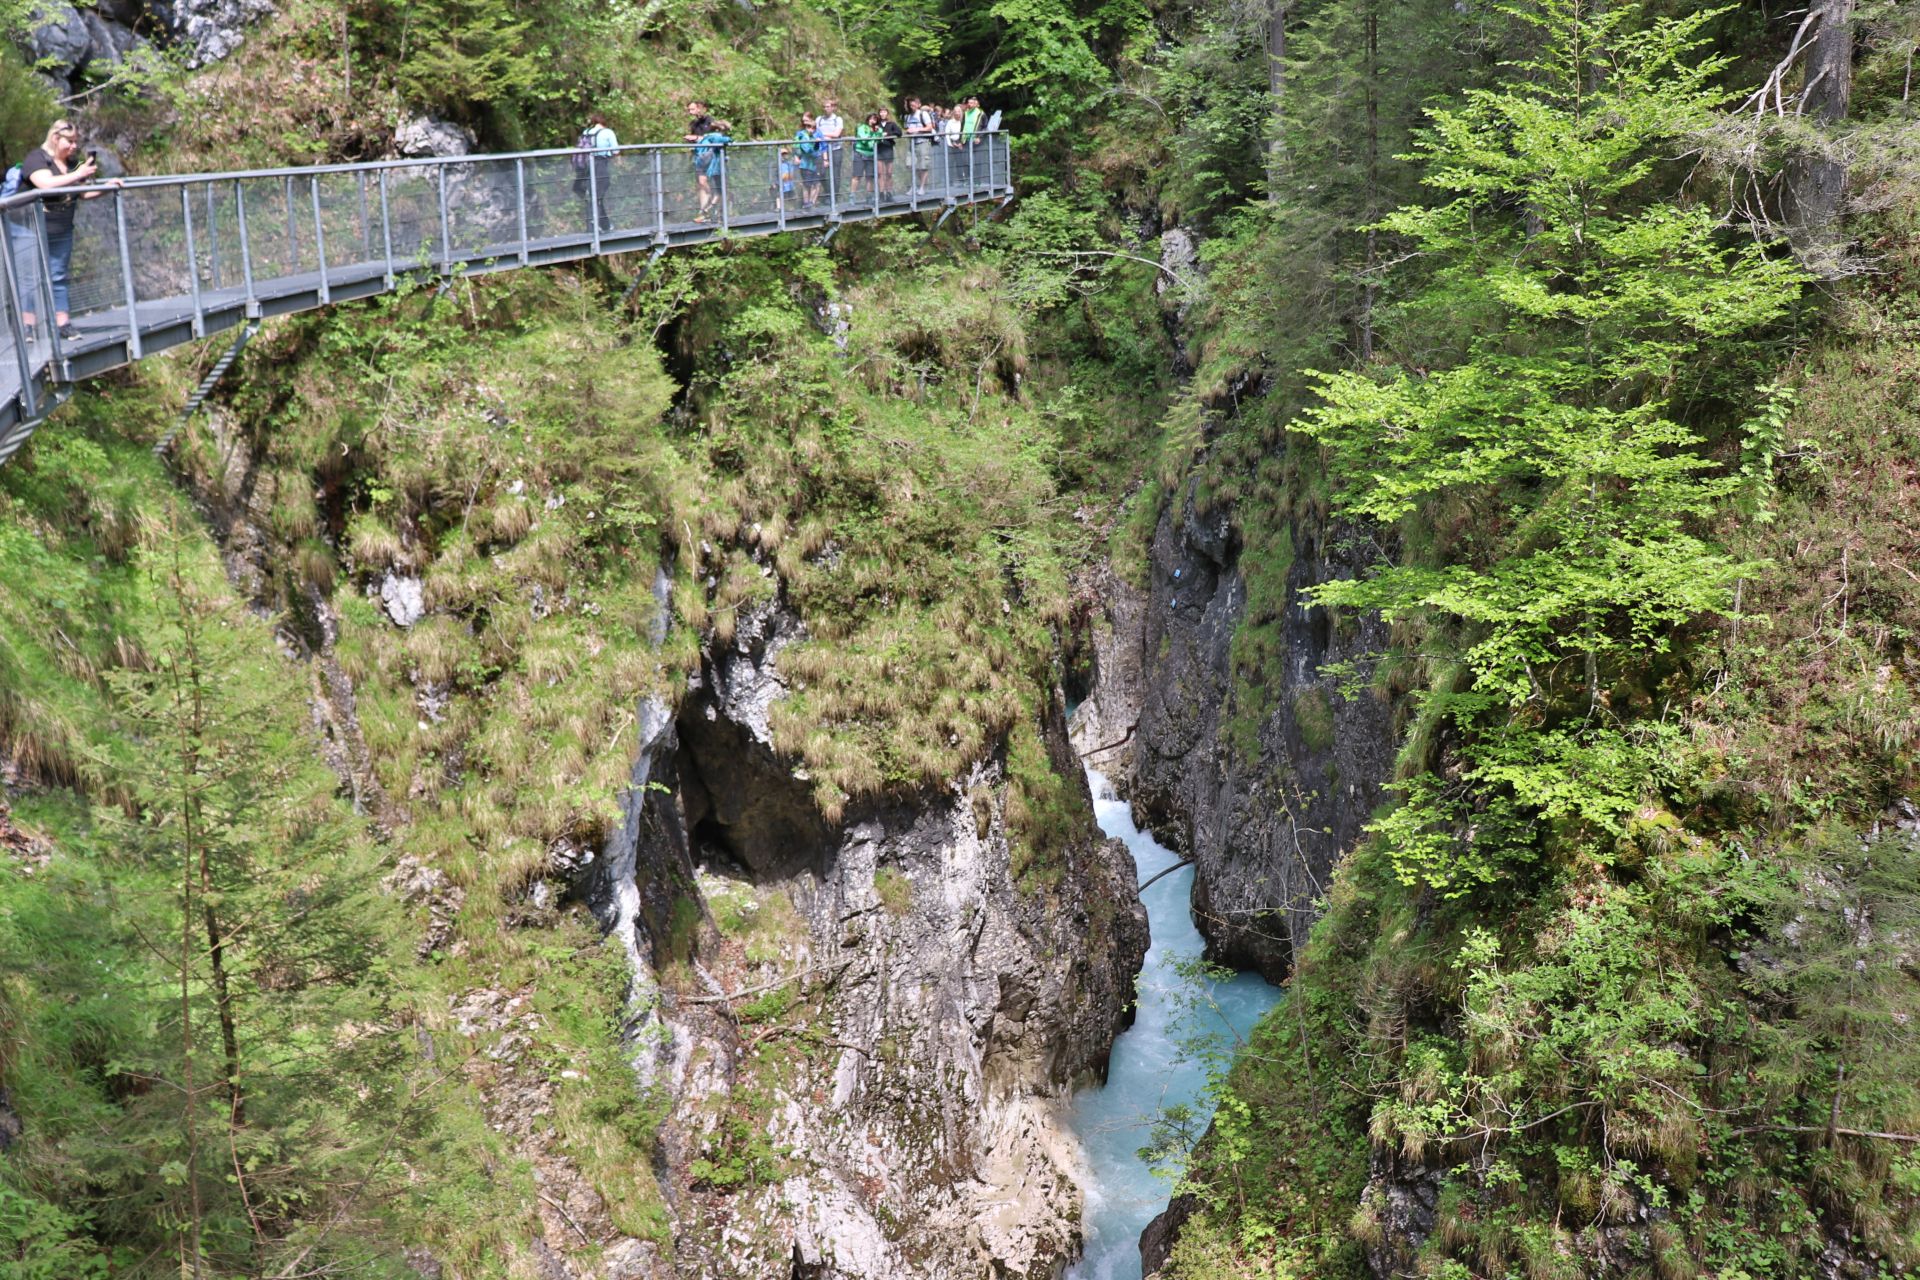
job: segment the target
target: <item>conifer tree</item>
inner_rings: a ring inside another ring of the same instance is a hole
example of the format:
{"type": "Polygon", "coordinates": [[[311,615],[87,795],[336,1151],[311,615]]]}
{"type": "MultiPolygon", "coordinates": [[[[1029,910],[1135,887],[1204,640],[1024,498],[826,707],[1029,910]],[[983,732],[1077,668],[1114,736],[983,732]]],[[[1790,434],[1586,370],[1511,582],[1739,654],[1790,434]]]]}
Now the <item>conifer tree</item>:
{"type": "Polygon", "coordinates": [[[178,537],[153,565],[154,584],[173,625],[149,641],[150,665],[112,678],[128,728],[150,752],[128,812],[104,811],[134,875],[152,888],[128,906],[166,980],[145,988],[155,1035],[146,1054],[122,1068],[162,1086],[129,1103],[120,1131],[154,1176],[128,1188],[133,1213],[170,1226],[182,1276],[252,1275],[307,1248],[329,1213],[350,1213],[376,1175],[394,1123],[401,1057],[384,1008],[386,907],[370,848],[334,795],[332,778],[303,750],[297,710],[273,700],[279,685],[265,668],[276,656],[257,650],[259,633],[239,622],[236,603],[209,592],[184,566],[178,537]]]}

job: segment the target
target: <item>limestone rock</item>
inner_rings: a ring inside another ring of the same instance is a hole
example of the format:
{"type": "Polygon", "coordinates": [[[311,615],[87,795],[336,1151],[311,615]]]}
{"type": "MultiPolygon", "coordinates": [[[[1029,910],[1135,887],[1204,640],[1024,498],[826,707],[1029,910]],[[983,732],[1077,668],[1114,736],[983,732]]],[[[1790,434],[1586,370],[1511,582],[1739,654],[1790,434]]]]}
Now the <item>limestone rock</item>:
{"type": "Polygon", "coordinates": [[[1199,1206],[1197,1198],[1190,1194],[1183,1194],[1172,1199],[1167,1208],[1151,1220],[1140,1236],[1139,1245],[1143,1275],[1149,1278],[1158,1274],[1169,1258],[1180,1231],[1199,1206]]]}
{"type": "MultiPolygon", "coordinates": [[[[1300,525],[1295,531],[1281,614],[1269,625],[1281,653],[1262,690],[1267,707],[1250,734],[1226,732],[1244,702],[1233,698],[1232,640],[1247,608],[1243,560],[1272,549],[1242,547],[1223,511],[1201,512],[1190,495],[1163,513],[1152,545],[1145,608],[1109,605],[1110,649],[1142,655],[1138,664],[1108,665],[1120,677],[1140,680],[1138,721],[1126,772],[1110,775],[1143,829],[1196,862],[1194,909],[1214,960],[1259,971],[1275,984],[1285,980],[1296,940],[1303,940],[1334,862],[1355,840],[1381,798],[1395,752],[1391,704],[1368,690],[1345,698],[1322,668],[1349,659],[1364,664],[1387,647],[1385,625],[1372,615],[1335,621],[1304,598],[1314,584],[1365,572],[1373,544],[1349,527],[1300,525]]],[[[1126,703],[1126,696],[1095,690],[1101,704],[1126,703]]]]}
{"type": "Polygon", "coordinates": [[[153,10],[183,49],[189,66],[198,67],[223,59],[237,49],[254,23],[275,11],[273,0],[149,0],[153,10]]]}
{"type": "MultiPolygon", "coordinates": [[[[589,867],[586,895],[635,963],[633,1056],[642,1076],[671,1095],[659,1176],[670,1203],[702,1206],[682,1214],[671,1259],[679,1275],[887,1280],[983,1275],[1053,1280],[1077,1251],[1082,1204],[1062,1103],[1073,1083],[1103,1072],[1110,1043],[1128,1018],[1132,984],[1148,942],[1130,858],[1087,821],[1045,887],[1017,885],[1011,872],[1003,764],[990,757],[949,783],[912,796],[852,803],[835,823],[818,813],[805,772],[774,749],[768,717],[787,687],[778,656],[802,634],[794,617],[775,602],[742,617],[731,646],[712,646],[676,717],[643,706],[641,750],[620,830],[589,867]],[[777,1177],[759,1185],[712,1184],[699,1172],[724,1159],[743,1104],[770,1146],[787,1153],[777,1177]],[[786,975],[796,1000],[773,1021],[741,1022],[727,993],[757,991],[786,975]],[[759,911],[774,924],[742,934],[740,920],[759,911]]],[[[1080,777],[1057,705],[1045,718],[1045,741],[1063,777],[1080,777]]]]}
{"type": "Polygon", "coordinates": [[[420,578],[388,573],[382,580],[379,590],[380,600],[390,619],[398,626],[406,628],[418,622],[425,615],[424,584],[420,578]]]}
{"type": "Polygon", "coordinates": [[[34,60],[50,62],[53,70],[64,77],[85,63],[92,51],[92,37],[87,25],[75,7],[64,0],[40,0],[30,20],[33,24],[26,37],[27,48],[34,60]]]}
{"type": "Polygon", "coordinates": [[[403,121],[394,131],[394,148],[403,157],[451,157],[471,154],[476,142],[473,132],[454,123],[426,116],[418,116],[403,121]]]}

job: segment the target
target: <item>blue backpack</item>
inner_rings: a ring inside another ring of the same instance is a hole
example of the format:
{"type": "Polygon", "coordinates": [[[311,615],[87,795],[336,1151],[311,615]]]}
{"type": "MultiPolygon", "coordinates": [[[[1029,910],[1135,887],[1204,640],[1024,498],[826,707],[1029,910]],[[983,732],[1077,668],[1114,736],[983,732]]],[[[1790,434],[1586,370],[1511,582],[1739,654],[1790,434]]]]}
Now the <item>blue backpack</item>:
{"type": "Polygon", "coordinates": [[[23,180],[22,166],[17,164],[7,169],[4,177],[4,181],[0,183],[0,199],[9,198],[20,193],[23,180]]]}

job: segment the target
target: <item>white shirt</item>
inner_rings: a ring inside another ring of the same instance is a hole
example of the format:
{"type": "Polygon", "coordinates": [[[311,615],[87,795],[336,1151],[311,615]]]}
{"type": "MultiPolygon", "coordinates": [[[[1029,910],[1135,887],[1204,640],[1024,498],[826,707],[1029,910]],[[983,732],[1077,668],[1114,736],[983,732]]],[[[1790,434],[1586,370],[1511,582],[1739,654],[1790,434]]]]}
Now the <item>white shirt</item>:
{"type": "Polygon", "coordinates": [[[844,133],[844,121],[836,114],[829,114],[816,117],[816,126],[822,137],[831,140],[837,140],[844,133]]]}
{"type": "Polygon", "coordinates": [[[941,131],[946,137],[950,145],[957,146],[962,130],[962,124],[960,120],[954,119],[947,119],[942,124],[941,131]]]}
{"type": "Polygon", "coordinates": [[[618,147],[617,137],[608,126],[592,126],[587,132],[590,146],[596,156],[611,156],[618,147]]]}

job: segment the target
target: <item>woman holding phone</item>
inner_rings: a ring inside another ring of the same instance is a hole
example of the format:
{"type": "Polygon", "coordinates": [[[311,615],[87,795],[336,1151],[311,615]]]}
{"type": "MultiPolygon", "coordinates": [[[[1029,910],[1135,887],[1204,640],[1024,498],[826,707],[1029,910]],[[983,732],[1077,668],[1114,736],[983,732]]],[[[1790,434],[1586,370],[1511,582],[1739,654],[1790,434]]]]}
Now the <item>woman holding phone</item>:
{"type": "MultiPolygon", "coordinates": [[[[77,199],[95,199],[102,193],[96,190],[77,195],[50,197],[42,200],[49,278],[55,311],[54,322],[60,338],[71,340],[80,336],[70,326],[69,303],[69,282],[77,199]]],[[[72,162],[79,149],[78,130],[67,120],[58,120],[50,128],[41,146],[28,154],[21,166],[22,181],[41,191],[54,191],[88,182],[98,174],[97,152],[89,152],[86,160],[75,167],[72,162]]],[[[37,317],[27,308],[33,292],[23,285],[23,321],[31,333],[37,317]]]]}

